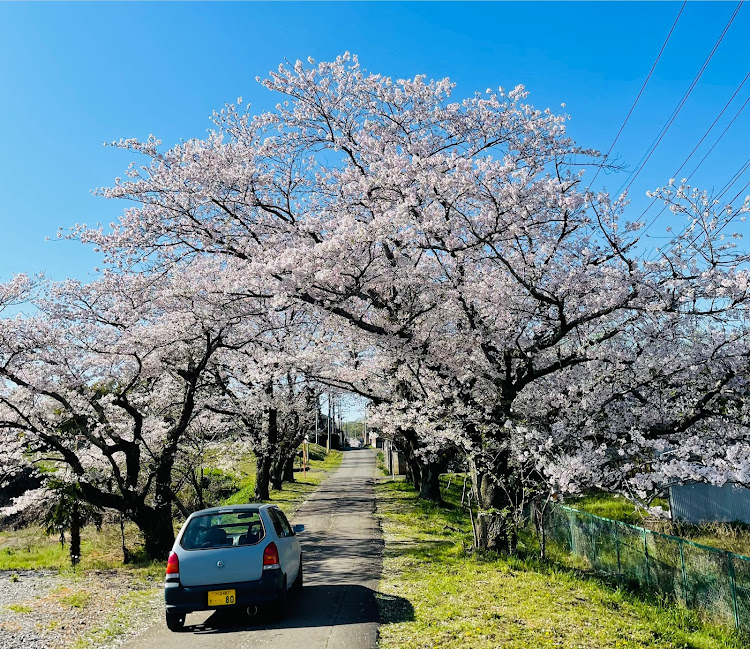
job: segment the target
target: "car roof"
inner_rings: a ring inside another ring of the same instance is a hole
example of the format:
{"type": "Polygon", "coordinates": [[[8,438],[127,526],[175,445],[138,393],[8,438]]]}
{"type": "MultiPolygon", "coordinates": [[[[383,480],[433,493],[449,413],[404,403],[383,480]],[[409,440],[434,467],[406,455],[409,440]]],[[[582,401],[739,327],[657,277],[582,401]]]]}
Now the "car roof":
{"type": "Polygon", "coordinates": [[[252,503],[241,504],[213,507],[195,511],[190,514],[190,516],[199,516],[218,513],[249,512],[257,512],[262,509],[273,508],[278,508],[275,504],[252,503]]]}

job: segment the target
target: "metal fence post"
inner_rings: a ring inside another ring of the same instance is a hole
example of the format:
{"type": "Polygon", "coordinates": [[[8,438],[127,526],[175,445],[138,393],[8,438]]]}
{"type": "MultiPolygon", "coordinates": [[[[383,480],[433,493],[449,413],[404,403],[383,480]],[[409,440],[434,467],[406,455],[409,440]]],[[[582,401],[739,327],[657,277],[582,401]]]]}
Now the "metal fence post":
{"type": "Polygon", "coordinates": [[[678,544],[680,557],[683,586],[685,606],[689,608],[688,597],[688,588],[686,572],[684,557],[683,546],[683,542],[680,537],[678,544]]]}
{"type": "Polygon", "coordinates": [[[647,541],[647,530],[643,527],[644,547],[645,558],[646,570],[646,584],[650,586],[650,576],[649,557],[647,541]]]}
{"type": "Polygon", "coordinates": [[[735,576],[731,553],[727,552],[726,555],[731,588],[735,621],[737,631],[740,632],[740,623],[737,599],[736,584],[735,576]]]}
{"type": "Polygon", "coordinates": [[[573,515],[572,511],[568,511],[568,517],[570,533],[570,540],[571,554],[576,554],[574,535],[573,515]]]}
{"type": "Polygon", "coordinates": [[[620,551],[619,530],[620,526],[618,521],[615,521],[615,535],[616,553],[617,563],[618,579],[622,580],[621,561],[620,555],[620,551]]]}

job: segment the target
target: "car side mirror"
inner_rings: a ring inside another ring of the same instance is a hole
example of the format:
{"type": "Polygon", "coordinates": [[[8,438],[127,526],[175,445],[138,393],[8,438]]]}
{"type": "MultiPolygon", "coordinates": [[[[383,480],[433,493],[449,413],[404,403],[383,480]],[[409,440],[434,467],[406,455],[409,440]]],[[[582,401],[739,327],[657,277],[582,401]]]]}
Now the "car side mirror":
{"type": "Polygon", "coordinates": [[[293,526],[293,532],[296,534],[303,532],[304,532],[305,526],[302,524],[297,524],[293,526]]]}

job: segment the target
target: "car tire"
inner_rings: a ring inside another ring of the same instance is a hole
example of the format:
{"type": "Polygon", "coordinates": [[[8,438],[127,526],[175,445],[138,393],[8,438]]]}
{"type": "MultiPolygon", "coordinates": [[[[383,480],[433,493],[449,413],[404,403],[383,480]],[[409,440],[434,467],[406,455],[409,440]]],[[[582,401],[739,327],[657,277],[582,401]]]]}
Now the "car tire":
{"type": "Polygon", "coordinates": [[[167,611],[166,614],[166,624],[169,630],[173,632],[181,632],[184,628],[185,618],[185,614],[174,613],[167,611]]]}
{"type": "Polygon", "coordinates": [[[283,579],[282,586],[274,606],[274,616],[278,621],[285,617],[287,608],[288,598],[287,580],[285,575],[283,579]]]}
{"type": "Polygon", "coordinates": [[[300,562],[299,569],[297,577],[292,585],[292,589],[295,594],[301,593],[303,586],[303,565],[301,561],[300,562]]]}

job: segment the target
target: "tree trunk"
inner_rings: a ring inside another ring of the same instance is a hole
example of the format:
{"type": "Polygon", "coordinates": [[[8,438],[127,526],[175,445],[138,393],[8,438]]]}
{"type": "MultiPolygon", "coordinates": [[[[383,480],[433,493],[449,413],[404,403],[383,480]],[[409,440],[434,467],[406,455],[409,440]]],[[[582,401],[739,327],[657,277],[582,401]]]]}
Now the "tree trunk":
{"type": "Polygon", "coordinates": [[[452,455],[452,452],[446,451],[439,455],[438,459],[432,462],[423,462],[420,468],[421,478],[419,492],[419,498],[423,500],[431,501],[439,504],[443,504],[439,479],[441,474],[444,473],[452,455]]]}
{"type": "Polygon", "coordinates": [[[283,480],[287,482],[295,482],[294,469],[294,455],[287,460],[284,467],[283,480]]]}
{"type": "Polygon", "coordinates": [[[282,490],[283,486],[283,482],[287,480],[287,468],[291,460],[293,464],[293,457],[288,459],[287,454],[292,451],[284,446],[282,446],[277,449],[277,457],[274,458],[272,465],[272,477],[271,477],[273,489],[278,490],[282,490]]]}
{"type": "Polygon", "coordinates": [[[421,472],[421,482],[419,492],[419,499],[442,504],[443,500],[441,494],[439,479],[440,474],[443,472],[439,466],[433,463],[422,465],[421,472]]]}
{"type": "Polygon", "coordinates": [[[74,567],[79,563],[81,554],[81,526],[80,505],[74,498],[71,504],[70,523],[70,553],[71,565],[74,567]]]}
{"type": "Polygon", "coordinates": [[[173,546],[175,540],[171,510],[171,500],[157,507],[143,506],[133,518],[144,538],[144,548],[148,558],[161,560],[166,559],[173,546]]]}
{"type": "Polygon", "coordinates": [[[415,490],[421,490],[422,485],[421,464],[411,453],[403,452],[406,459],[406,481],[411,483],[414,486],[415,490]]]}
{"type": "MultiPolygon", "coordinates": [[[[269,484],[272,478],[273,456],[277,451],[278,439],[278,412],[276,408],[269,407],[264,414],[264,422],[263,441],[258,453],[255,492],[253,498],[257,501],[270,500],[269,484]]],[[[273,383],[268,383],[265,389],[266,394],[271,398],[273,394],[273,383]]]]}
{"type": "Polygon", "coordinates": [[[278,491],[282,490],[283,486],[283,479],[284,475],[282,463],[283,463],[283,460],[278,460],[274,465],[272,473],[271,481],[273,489],[278,491]]]}
{"type": "Polygon", "coordinates": [[[517,530],[512,523],[514,503],[513,492],[514,484],[505,454],[501,454],[490,467],[481,465],[473,458],[468,458],[475,498],[479,510],[476,517],[476,532],[478,549],[515,554],[517,547],[517,530]]]}
{"type": "Polygon", "coordinates": [[[416,490],[421,490],[422,482],[422,460],[417,456],[416,452],[419,447],[418,439],[415,432],[408,430],[400,430],[397,445],[402,451],[406,461],[407,470],[406,477],[406,481],[412,483],[416,490]]]}
{"type": "Polygon", "coordinates": [[[546,538],[545,517],[547,505],[549,503],[545,502],[542,506],[537,503],[533,505],[533,515],[534,523],[540,548],[540,559],[544,561],[546,558],[546,538]]]}
{"type": "MultiPolygon", "coordinates": [[[[272,474],[272,488],[276,490],[282,490],[284,482],[294,482],[294,454],[290,457],[286,457],[286,452],[292,452],[291,450],[287,450],[282,457],[275,459],[273,463],[272,474]]],[[[283,452],[282,448],[279,452],[283,452]]]]}
{"type": "Polygon", "coordinates": [[[271,458],[267,456],[258,454],[256,462],[256,477],[254,495],[254,500],[259,502],[269,500],[270,494],[269,490],[271,474],[271,458]]]}
{"type": "Polygon", "coordinates": [[[127,565],[130,561],[130,553],[126,546],[125,534],[124,521],[124,516],[121,511],[119,514],[119,520],[121,535],[121,541],[123,557],[123,563],[127,565]]]}

